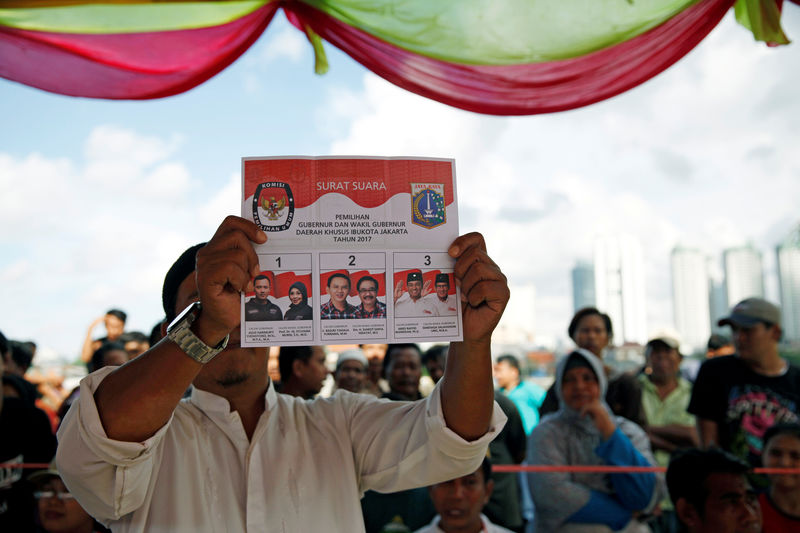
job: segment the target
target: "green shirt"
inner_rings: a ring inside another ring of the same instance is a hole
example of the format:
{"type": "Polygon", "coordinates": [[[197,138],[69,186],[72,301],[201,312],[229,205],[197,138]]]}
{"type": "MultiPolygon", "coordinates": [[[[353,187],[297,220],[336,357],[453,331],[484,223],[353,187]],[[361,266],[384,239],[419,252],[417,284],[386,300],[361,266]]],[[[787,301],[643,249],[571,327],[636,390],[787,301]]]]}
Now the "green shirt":
{"type": "MultiPolygon", "coordinates": [[[[645,375],[640,375],[639,379],[642,385],[642,402],[649,425],[658,426],[674,424],[689,426],[695,426],[695,417],[687,412],[687,407],[691,398],[692,386],[690,382],[682,377],[678,376],[678,386],[663,401],[659,396],[655,385],[645,375]]],[[[667,466],[669,459],[669,453],[659,449],[654,454],[657,463],[661,466],[667,466]]]]}
{"type": "MultiPolygon", "coordinates": [[[[678,386],[663,400],[659,397],[656,387],[646,375],[640,375],[639,379],[642,386],[642,403],[649,425],[658,426],[674,424],[689,426],[695,426],[695,417],[686,411],[691,397],[692,385],[689,381],[678,375],[678,386]]],[[[658,465],[666,467],[669,463],[670,453],[663,450],[654,450],[653,455],[658,465]]],[[[661,504],[663,510],[672,510],[673,507],[668,497],[661,504]]]]}

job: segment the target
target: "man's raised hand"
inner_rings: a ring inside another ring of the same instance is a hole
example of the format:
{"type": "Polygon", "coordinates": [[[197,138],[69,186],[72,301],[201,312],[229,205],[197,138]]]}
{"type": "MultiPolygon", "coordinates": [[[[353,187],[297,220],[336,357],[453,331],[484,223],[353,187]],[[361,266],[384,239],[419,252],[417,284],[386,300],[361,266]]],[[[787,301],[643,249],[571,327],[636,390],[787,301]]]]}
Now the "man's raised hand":
{"type": "Polygon", "coordinates": [[[238,216],[228,216],[221,224],[212,238],[197,254],[196,265],[196,275],[197,289],[203,309],[194,330],[207,344],[215,345],[240,324],[241,316],[241,307],[240,293],[246,291],[251,285],[252,278],[259,274],[260,269],[257,255],[253,249],[252,242],[263,244],[267,239],[266,234],[252,222],[238,216]]]}
{"type": "Polygon", "coordinates": [[[510,296],[506,278],[492,259],[488,256],[484,239],[480,233],[470,233],[458,237],[449,248],[448,252],[450,256],[455,258],[454,276],[457,284],[460,288],[463,313],[464,340],[489,342],[492,332],[498,323],[510,296]]]}

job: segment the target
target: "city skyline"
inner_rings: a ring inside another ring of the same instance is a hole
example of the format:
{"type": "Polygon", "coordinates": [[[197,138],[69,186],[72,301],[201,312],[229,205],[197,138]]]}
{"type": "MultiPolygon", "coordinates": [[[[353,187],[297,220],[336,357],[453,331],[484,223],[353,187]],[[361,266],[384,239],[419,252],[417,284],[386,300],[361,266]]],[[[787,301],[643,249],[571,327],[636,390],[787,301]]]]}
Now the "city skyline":
{"type": "Polygon", "coordinates": [[[779,287],[783,318],[784,337],[787,341],[800,343],[800,222],[796,227],[791,231],[784,242],[776,246],[776,250],[778,265],[778,271],[779,287]]]}
{"type": "MultiPolygon", "coordinates": [[[[647,338],[660,331],[673,330],[679,334],[683,350],[692,353],[702,352],[711,333],[729,334],[728,328],[716,326],[718,319],[727,314],[733,305],[748,297],[763,297],[781,307],[784,333],[783,340],[788,343],[800,343],[800,221],[785,233],[786,237],[772,247],[776,257],[776,270],[768,273],[761,267],[765,250],[758,249],[751,242],[719,250],[718,254],[695,247],[678,244],[671,250],[669,263],[672,288],[671,296],[672,322],[646,325],[647,338]],[[765,294],[764,288],[770,280],[777,282],[778,293],[774,295],[765,294]]],[[[633,340],[630,334],[624,334],[624,313],[621,309],[622,282],[610,287],[606,281],[603,290],[618,296],[606,296],[605,300],[585,298],[589,291],[595,292],[595,280],[603,278],[602,270],[611,270],[610,279],[621,279],[618,261],[597,270],[592,262],[579,257],[570,270],[573,312],[583,307],[594,306],[611,316],[616,332],[622,331],[622,336],[615,339],[616,344],[633,340]],[[592,272],[591,283],[587,284],[587,274],[592,272]]],[[[596,238],[596,242],[614,242],[608,236],[596,238]]],[[[613,246],[619,251],[619,241],[613,246]]],[[[635,256],[635,252],[629,251],[629,255],[635,256]]]]}

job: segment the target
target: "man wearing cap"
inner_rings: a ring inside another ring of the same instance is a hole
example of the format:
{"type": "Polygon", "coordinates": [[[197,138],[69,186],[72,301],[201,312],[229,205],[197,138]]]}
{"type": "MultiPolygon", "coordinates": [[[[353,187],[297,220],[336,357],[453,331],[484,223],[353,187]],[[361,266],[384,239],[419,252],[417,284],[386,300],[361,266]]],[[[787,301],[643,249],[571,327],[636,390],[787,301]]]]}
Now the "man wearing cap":
{"type": "Polygon", "coordinates": [[[337,390],[341,389],[356,393],[364,392],[366,380],[368,362],[363,352],[360,348],[356,348],[343,351],[339,354],[334,375],[337,390]]]}
{"type": "Polygon", "coordinates": [[[268,299],[271,289],[271,281],[266,275],[260,274],[254,278],[254,297],[249,300],[245,303],[245,321],[275,321],[283,319],[283,315],[279,307],[268,299]]]}
{"type": "Polygon", "coordinates": [[[716,357],[703,362],[697,377],[688,410],[697,417],[701,443],[705,448],[715,444],[749,461],[751,465],[757,465],[762,451],[764,431],[775,423],[800,421],[800,368],[791,365],[779,355],[778,344],[782,334],[780,308],[762,298],[748,298],[735,305],[729,315],[719,320],[719,325],[730,325],[736,351],[734,355],[716,357]]]}
{"type": "MultiPolygon", "coordinates": [[[[678,449],[698,446],[698,441],[695,417],[686,411],[691,395],[693,385],[680,374],[680,367],[682,356],[679,350],[680,343],[674,336],[663,334],[650,339],[645,347],[646,368],[644,373],[638,376],[641,385],[642,397],[642,404],[648,423],[645,429],[658,466],[667,467],[671,453],[678,449]]],[[[664,532],[677,531],[678,524],[672,504],[668,497],[661,501],[662,514],[649,524],[654,532],[664,532]]]]}
{"type": "Polygon", "coordinates": [[[469,473],[480,464],[489,443],[501,429],[506,418],[493,402],[489,345],[510,293],[503,275],[486,253],[484,240],[478,233],[458,237],[449,249],[467,303],[463,306],[464,342],[451,343],[452,360],[436,390],[428,398],[415,403],[382,401],[371,396],[342,392],[329,399],[306,400],[277,393],[267,375],[268,349],[240,346],[241,292],[251,289],[250,277],[258,274],[258,258],[251,243],[265,244],[267,237],[253,222],[234,216],[225,219],[209,242],[186,250],[165,276],[163,303],[170,322],[165,339],[123,366],[104,368],[81,380],[81,392],[59,429],[58,466],[67,487],[89,513],[116,532],[227,531],[324,531],[334,523],[339,531],[365,531],[359,503],[362,492],[372,489],[386,492],[427,485],[469,473]],[[189,383],[194,385],[190,399],[180,400],[189,383]]]}
{"type": "Polygon", "coordinates": [[[345,273],[337,272],[329,276],[327,280],[327,290],[330,300],[321,306],[321,319],[345,319],[358,318],[356,315],[356,308],[346,300],[350,292],[351,284],[350,278],[345,273]]]}
{"type": "Polygon", "coordinates": [[[440,273],[436,275],[434,285],[435,292],[424,297],[431,302],[435,316],[456,316],[458,307],[455,295],[449,295],[450,286],[449,275],[445,273],[440,273]]]}
{"type": "Polygon", "coordinates": [[[423,287],[423,278],[421,272],[417,271],[408,272],[406,282],[407,292],[403,292],[402,281],[398,282],[395,287],[394,298],[395,316],[400,317],[414,317],[435,316],[435,310],[431,301],[424,297],[430,293],[430,280],[423,287]]]}
{"type": "Polygon", "coordinates": [[[356,318],[386,318],[386,305],[378,300],[377,296],[379,287],[377,279],[371,276],[362,276],[357,283],[357,290],[361,303],[356,309],[356,318]]]}

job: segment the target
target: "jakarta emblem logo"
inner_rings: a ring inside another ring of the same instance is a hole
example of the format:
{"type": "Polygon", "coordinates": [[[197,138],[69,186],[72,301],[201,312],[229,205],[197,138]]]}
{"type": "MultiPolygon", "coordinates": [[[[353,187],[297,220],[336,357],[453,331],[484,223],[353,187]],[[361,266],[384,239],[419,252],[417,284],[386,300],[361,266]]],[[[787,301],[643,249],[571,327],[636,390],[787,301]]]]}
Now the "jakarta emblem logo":
{"type": "Polygon", "coordinates": [[[261,183],[257,187],[253,197],[253,221],[264,231],[274,232],[287,230],[291,225],[294,215],[295,208],[293,195],[291,189],[287,183],[274,181],[261,183]]]}
{"type": "Polygon", "coordinates": [[[412,209],[412,217],[411,222],[416,225],[426,228],[433,228],[446,223],[446,218],[445,195],[444,184],[438,183],[411,183],[412,209]]]}

